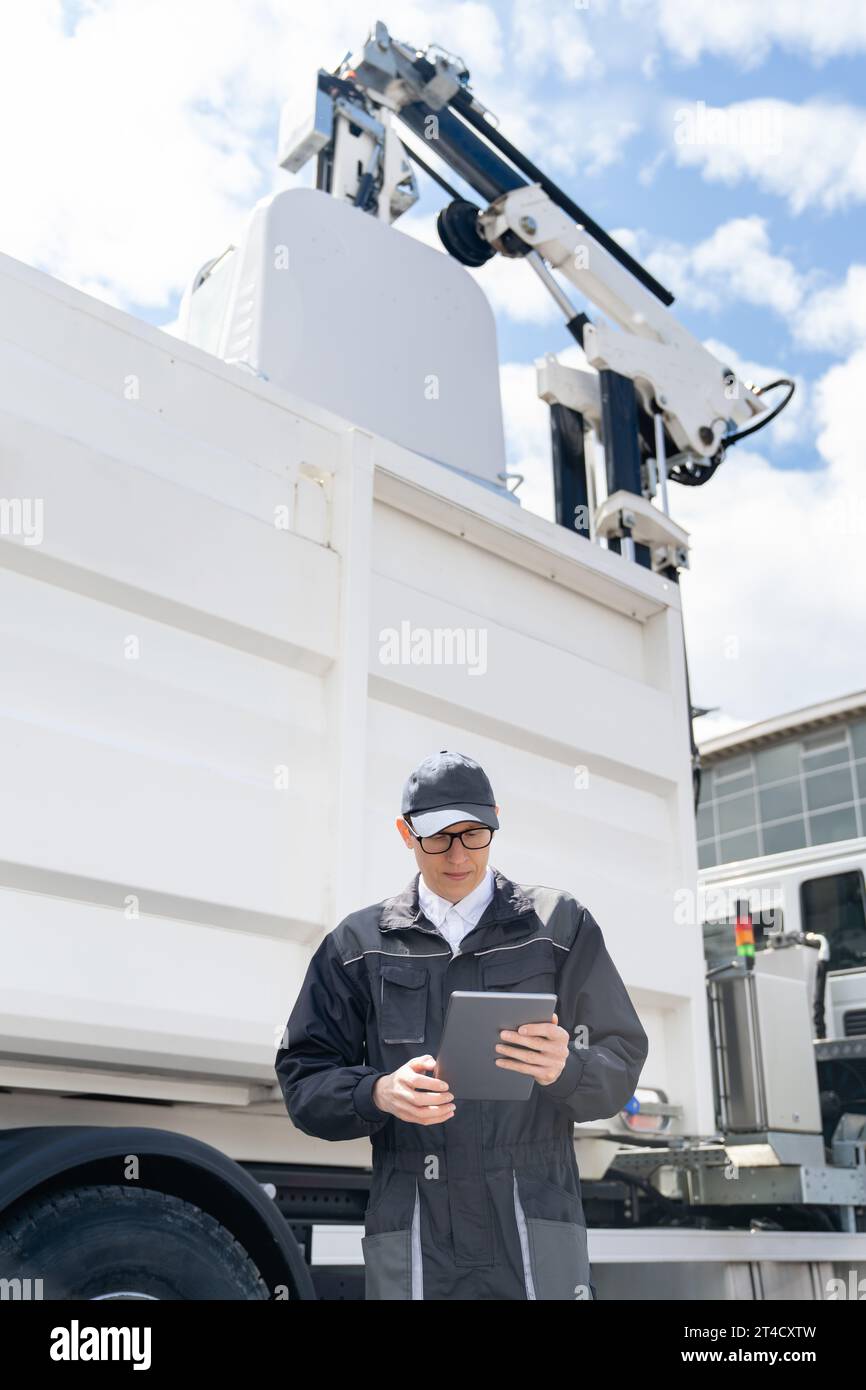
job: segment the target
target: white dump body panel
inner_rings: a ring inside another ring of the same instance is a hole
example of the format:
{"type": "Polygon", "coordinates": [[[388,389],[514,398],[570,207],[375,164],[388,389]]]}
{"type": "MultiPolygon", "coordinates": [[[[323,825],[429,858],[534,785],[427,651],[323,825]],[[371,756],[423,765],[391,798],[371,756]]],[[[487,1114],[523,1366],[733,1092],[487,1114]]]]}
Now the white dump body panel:
{"type": "Polygon", "coordinates": [[[6,257],[0,258],[0,438],[2,673],[0,816],[0,1083],[14,1088],[0,1103],[0,1125],[54,1122],[47,1098],[62,1092],[176,1099],[178,1110],[79,1100],[75,1123],[173,1123],[245,1158],[309,1155],[340,1164],[367,1145],[322,1145],[292,1130],[274,1090],[274,1051],[313,948],[347,911],[400,890],[415,870],[394,826],[404,776],[427,753],[446,746],[471,753],[489,771],[503,819],[491,861],[515,879],[570,889],[596,916],[651,1038],[643,1081],[685,1107],[681,1129],[706,1133],[712,1113],[700,927],[674,924],[674,892],[696,884],[697,871],[678,587],[493,494],[483,486],[391,444],[6,257]],[[418,643],[446,628],[459,634],[434,664],[417,664],[418,643]]]}

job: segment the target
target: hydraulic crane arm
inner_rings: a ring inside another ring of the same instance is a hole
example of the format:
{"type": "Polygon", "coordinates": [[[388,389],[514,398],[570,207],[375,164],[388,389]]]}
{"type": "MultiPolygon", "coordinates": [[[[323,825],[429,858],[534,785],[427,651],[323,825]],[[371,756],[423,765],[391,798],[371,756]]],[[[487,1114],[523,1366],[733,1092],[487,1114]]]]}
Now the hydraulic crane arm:
{"type": "Polygon", "coordinates": [[[480,266],[495,254],[526,259],[561,308],[569,331],[582,346],[593,373],[569,368],[549,357],[539,365],[539,393],[551,405],[557,520],[587,534],[602,534],[642,563],[671,572],[688,560],[682,532],[648,504],[658,490],[667,514],[667,479],[698,485],[713,475],[730,443],[768,422],[788,402],[790,395],[770,413],[762,394],[709,352],[670,312],[673,297],[651,274],[500,133],[493,118],[469,88],[469,74],[462,60],[435,46],[423,52],[397,42],[379,22],[354,62],[347,57],[335,72],[319,71],[315,117],[299,125],[288,108],[281,129],[281,165],[295,171],[315,152],[318,157],[317,186],[391,223],[419,196],[410,158],[424,168],[452,197],[437,219],[440,237],[449,253],[468,266],[480,266]],[[608,498],[596,508],[584,453],[584,430],[590,427],[604,445],[608,498]],[[460,196],[426,160],[429,150],[487,202],[483,208],[460,196]],[[557,273],[603,315],[593,320],[572,305],[557,273]],[[399,119],[413,138],[405,144],[394,127],[399,119]],[[623,498],[647,500],[625,508],[623,498]],[[423,141],[424,157],[414,148],[423,141]]]}

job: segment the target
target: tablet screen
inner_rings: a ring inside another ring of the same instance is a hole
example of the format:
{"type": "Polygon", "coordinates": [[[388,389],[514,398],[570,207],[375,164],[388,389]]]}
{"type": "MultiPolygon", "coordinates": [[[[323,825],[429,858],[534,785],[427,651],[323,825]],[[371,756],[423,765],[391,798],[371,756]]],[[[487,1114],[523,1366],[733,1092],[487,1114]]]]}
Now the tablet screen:
{"type": "Polygon", "coordinates": [[[434,1076],[446,1080],[456,1100],[465,1099],[488,1100],[527,1100],[531,1094],[535,1080],[527,1074],[496,1066],[496,1045],[502,1041],[499,1035],[501,1029],[515,1030],[523,1023],[551,1022],[557,1000],[555,994],[482,991],[454,991],[450,996],[434,1076]]]}

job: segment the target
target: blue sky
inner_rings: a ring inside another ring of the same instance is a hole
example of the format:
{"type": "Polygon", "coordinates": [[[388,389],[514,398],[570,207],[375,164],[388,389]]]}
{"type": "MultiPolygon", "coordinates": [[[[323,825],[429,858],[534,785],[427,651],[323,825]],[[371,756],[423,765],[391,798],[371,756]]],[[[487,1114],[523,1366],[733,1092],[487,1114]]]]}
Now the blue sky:
{"type": "MultiPolygon", "coordinates": [[[[760,382],[777,373],[795,376],[801,389],[780,421],[734,451],[704,489],[674,488],[673,514],[692,534],[692,566],[681,585],[695,700],[721,709],[703,725],[706,734],[866,687],[862,638],[866,623],[866,434],[860,402],[866,395],[866,67],[866,4],[861,0],[730,0],[716,9],[699,0],[446,0],[436,6],[401,0],[365,10],[352,0],[311,7],[283,0],[31,0],[0,13],[0,115],[7,133],[3,172],[6,207],[0,249],[158,326],[173,322],[183,288],[200,264],[237,237],[255,200],[292,180],[274,166],[279,109],[289,90],[358,47],[377,17],[398,37],[423,47],[433,41],[464,56],[477,94],[499,117],[502,130],[675,291],[673,311],[699,339],[760,382]],[[695,121],[700,102],[725,138],[678,141],[684,120],[695,121]]],[[[575,349],[528,267],[499,262],[476,273],[496,313],[509,461],[528,478],[520,494],[525,507],[550,514],[550,472],[546,409],[535,399],[533,360],[546,352],[575,349]]],[[[423,200],[398,226],[432,243],[432,220],[444,196],[421,175],[423,200]]]]}

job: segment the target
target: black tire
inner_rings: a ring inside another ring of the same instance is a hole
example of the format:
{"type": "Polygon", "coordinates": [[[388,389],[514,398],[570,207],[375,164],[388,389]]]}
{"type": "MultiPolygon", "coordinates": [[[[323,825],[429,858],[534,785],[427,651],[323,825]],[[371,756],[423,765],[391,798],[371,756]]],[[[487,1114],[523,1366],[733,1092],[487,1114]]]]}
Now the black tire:
{"type": "Polygon", "coordinates": [[[42,1279],[42,1298],[56,1300],[115,1298],[119,1296],[164,1300],[268,1300],[271,1293],[245,1249],[218,1220],[189,1202],[155,1190],[108,1185],[66,1189],[34,1200],[0,1220],[0,1273],[4,1278],[42,1279]]]}

